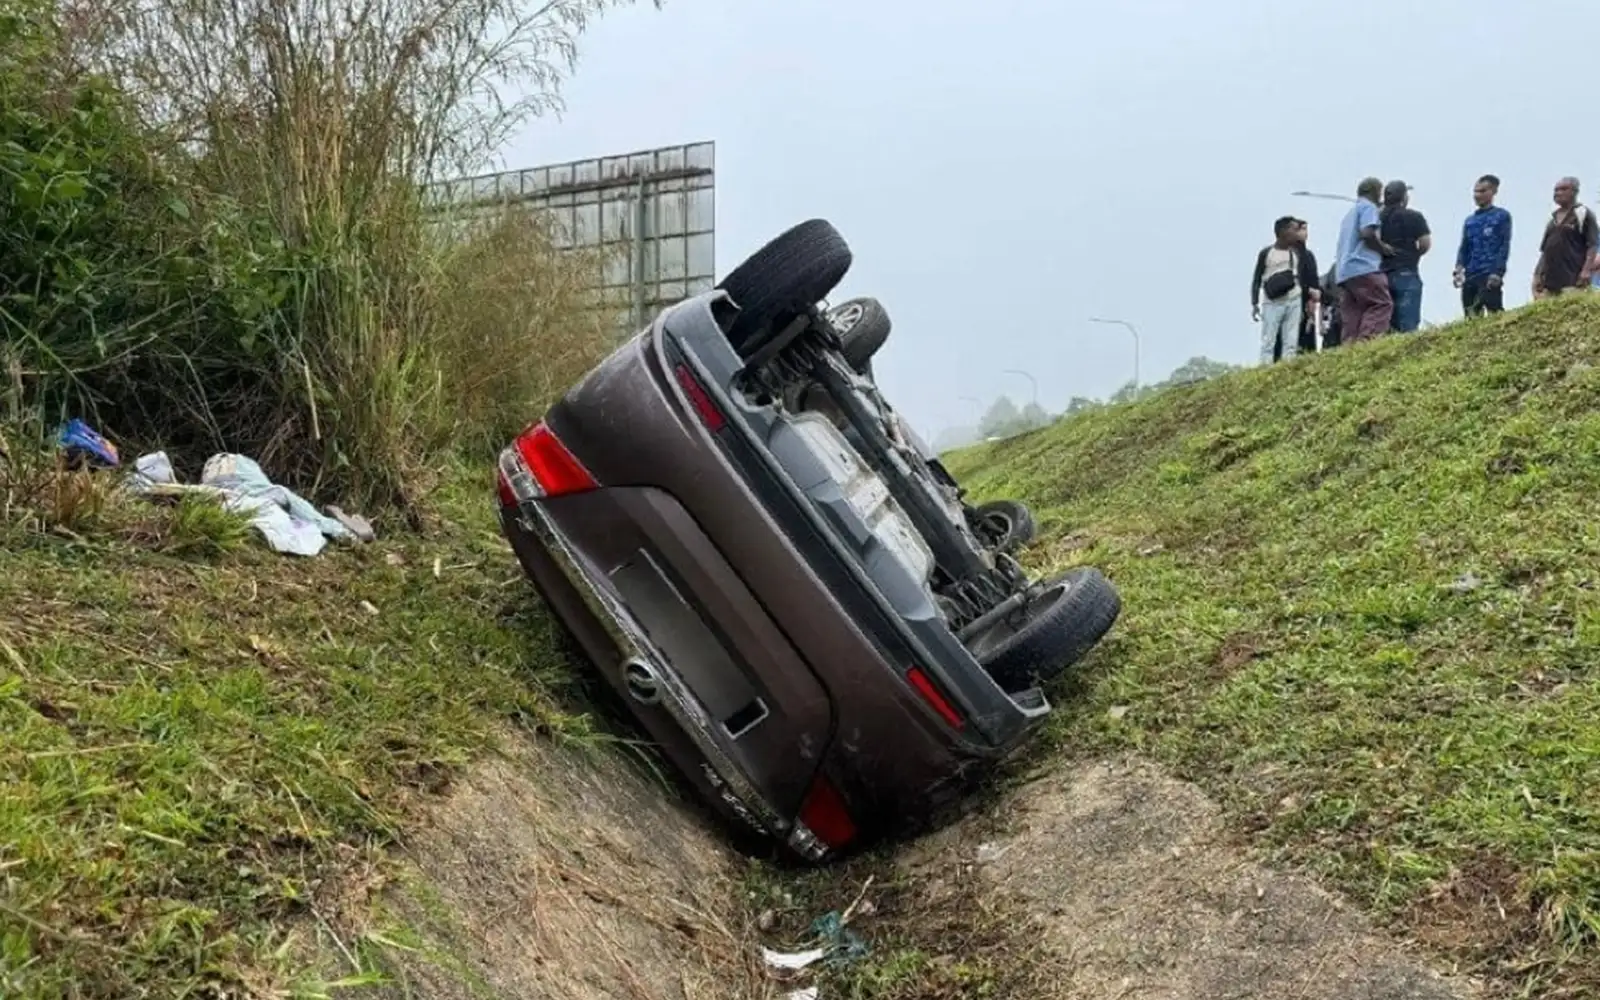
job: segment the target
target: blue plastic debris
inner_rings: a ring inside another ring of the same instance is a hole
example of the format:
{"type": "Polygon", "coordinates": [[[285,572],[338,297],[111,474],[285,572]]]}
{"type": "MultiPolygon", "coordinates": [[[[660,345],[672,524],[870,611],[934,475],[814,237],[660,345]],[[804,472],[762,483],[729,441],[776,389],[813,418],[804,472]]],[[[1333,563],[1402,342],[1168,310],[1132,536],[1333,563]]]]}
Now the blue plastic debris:
{"type": "Polygon", "coordinates": [[[825,964],[838,965],[854,962],[866,956],[870,949],[864,940],[846,925],[843,916],[835,911],[819,916],[811,925],[811,932],[823,941],[826,953],[825,964]]]}
{"type": "Polygon", "coordinates": [[[114,445],[80,419],[74,417],[61,428],[57,443],[65,452],[70,462],[87,459],[96,464],[113,468],[120,464],[120,456],[114,445]]]}

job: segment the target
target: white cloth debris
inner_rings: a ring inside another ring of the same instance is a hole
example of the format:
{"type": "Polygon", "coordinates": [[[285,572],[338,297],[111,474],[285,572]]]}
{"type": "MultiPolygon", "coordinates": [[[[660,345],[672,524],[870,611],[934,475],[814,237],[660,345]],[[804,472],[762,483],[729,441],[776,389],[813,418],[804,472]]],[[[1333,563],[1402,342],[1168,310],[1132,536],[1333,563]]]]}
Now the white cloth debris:
{"type": "Polygon", "coordinates": [[[764,961],[770,968],[787,971],[801,970],[822,959],[826,953],[825,949],[820,948],[797,952],[787,953],[777,952],[767,948],[763,948],[764,961]]]}
{"type": "Polygon", "coordinates": [[[819,989],[815,986],[806,988],[795,990],[787,994],[787,1000],[819,1000],[819,989]]]}
{"type": "Polygon", "coordinates": [[[287,489],[272,483],[254,460],[235,454],[217,454],[205,463],[200,486],[178,484],[167,454],[160,452],[138,457],[128,485],[136,492],[149,495],[180,495],[184,493],[203,493],[218,497],[226,509],[249,515],[251,523],[276,552],[314,557],[325,547],[327,538],[344,539],[355,536],[337,520],[320,514],[312,504],[287,489]]]}

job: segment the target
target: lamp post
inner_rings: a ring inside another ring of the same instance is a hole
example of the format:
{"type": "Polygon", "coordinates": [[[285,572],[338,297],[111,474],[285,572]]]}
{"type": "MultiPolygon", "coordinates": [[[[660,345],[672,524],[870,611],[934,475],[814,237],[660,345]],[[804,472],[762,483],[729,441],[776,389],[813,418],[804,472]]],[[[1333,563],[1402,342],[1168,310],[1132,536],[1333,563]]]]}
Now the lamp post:
{"type": "Polygon", "coordinates": [[[1036,379],[1030,373],[1020,370],[1007,370],[1003,373],[1018,376],[1025,378],[1029,381],[1032,388],[1032,404],[1036,409],[1038,405],[1038,388],[1036,379]]]}
{"type": "Polygon", "coordinates": [[[1089,322],[1101,324],[1121,326],[1128,330],[1133,339],[1134,349],[1134,360],[1133,379],[1134,389],[1138,388],[1140,384],[1140,341],[1139,334],[1134,325],[1124,320],[1103,318],[1091,318],[1089,322]]]}
{"type": "Polygon", "coordinates": [[[1352,196],[1328,193],[1305,191],[1295,191],[1290,193],[1291,197],[1313,198],[1318,199],[1342,201],[1348,203],[1354,203],[1357,199],[1352,196]]]}

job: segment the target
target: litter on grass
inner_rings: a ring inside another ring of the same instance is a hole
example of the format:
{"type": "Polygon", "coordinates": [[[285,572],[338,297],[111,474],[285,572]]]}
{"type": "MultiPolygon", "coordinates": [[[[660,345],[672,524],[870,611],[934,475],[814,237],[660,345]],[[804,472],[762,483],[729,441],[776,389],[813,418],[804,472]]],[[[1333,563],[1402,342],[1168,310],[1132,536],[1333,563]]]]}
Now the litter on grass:
{"type": "MultiPolygon", "coordinates": [[[[244,514],[275,552],[309,556],[320,554],[328,539],[347,540],[358,538],[358,532],[335,518],[323,515],[310,503],[290,490],[272,483],[254,459],[234,454],[217,454],[206,462],[199,485],[179,483],[167,454],[161,451],[138,458],[127,486],[136,493],[152,498],[175,497],[197,493],[216,497],[226,509],[244,514]]],[[[372,529],[361,519],[369,536],[372,529]]]]}
{"type": "Polygon", "coordinates": [[[58,445],[65,454],[68,461],[75,464],[81,462],[104,467],[115,467],[120,465],[120,457],[116,447],[82,420],[74,417],[61,427],[58,437],[58,445]]]}
{"type": "Polygon", "coordinates": [[[825,957],[826,949],[818,948],[794,952],[779,952],[763,947],[764,961],[769,968],[786,972],[801,971],[825,957]]]}

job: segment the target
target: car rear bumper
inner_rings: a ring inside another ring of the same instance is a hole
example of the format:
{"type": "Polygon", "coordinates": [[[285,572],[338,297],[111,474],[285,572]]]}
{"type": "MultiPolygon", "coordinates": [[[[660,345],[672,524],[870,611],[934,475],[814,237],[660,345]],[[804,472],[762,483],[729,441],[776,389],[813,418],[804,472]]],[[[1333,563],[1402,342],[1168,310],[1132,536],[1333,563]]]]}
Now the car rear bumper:
{"type": "MultiPolygon", "coordinates": [[[[669,740],[680,733],[709,769],[689,776],[697,784],[707,785],[724,807],[760,833],[783,837],[792,831],[791,819],[763,796],[743,767],[737,764],[705,707],[688,691],[676,671],[630,610],[604,585],[594,578],[568,537],[542,502],[523,502],[514,510],[501,510],[505,532],[523,565],[552,601],[561,604],[569,624],[580,605],[584,623],[600,628],[610,645],[600,654],[617,658],[622,681],[607,675],[622,696],[635,702],[635,711],[655,709],[669,717],[673,731],[652,734],[669,740]]],[[[506,454],[500,464],[508,479],[526,473],[506,454]]],[[[577,635],[593,656],[597,636],[577,635]]]]}

